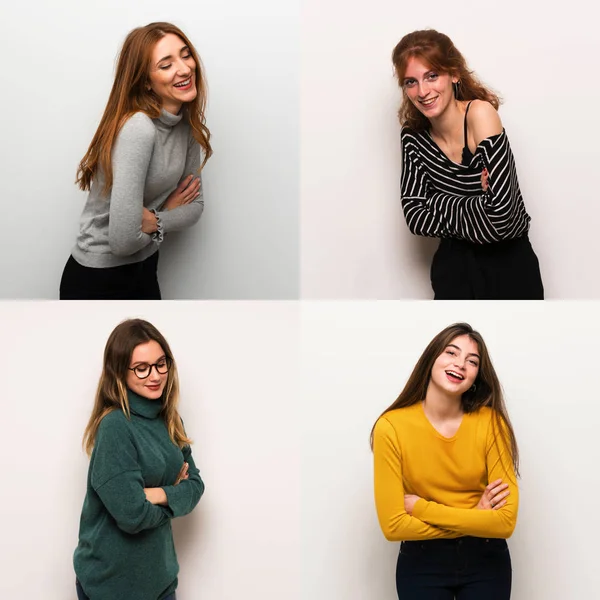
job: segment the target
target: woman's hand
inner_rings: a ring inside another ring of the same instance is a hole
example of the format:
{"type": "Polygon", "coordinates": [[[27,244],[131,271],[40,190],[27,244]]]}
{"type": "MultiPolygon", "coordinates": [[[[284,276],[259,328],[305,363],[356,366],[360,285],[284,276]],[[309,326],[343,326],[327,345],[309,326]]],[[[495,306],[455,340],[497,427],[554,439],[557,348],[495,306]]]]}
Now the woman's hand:
{"type": "Polygon", "coordinates": [[[190,203],[200,195],[200,177],[193,178],[195,177],[190,173],[168,197],[163,207],[166,210],[171,210],[180,206],[190,203]]]}
{"type": "Polygon", "coordinates": [[[168,505],[168,500],[166,494],[163,488],[159,487],[154,488],[144,488],[144,492],[146,496],[147,501],[154,505],[168,505]]]}
{"type": "Polygon", "coordinates": [[[501,479],[497,479],[486,486],[483,494],[476,507],[477,509],[486,510],[495,510],[500,508],[506,504],[505,498],[510,494],[510,490],[508,488],[508,484],[503,484],[501,479]]]}
{"type": "MultiPolygon", "coordinates": [[[[147,501],[155,505],[168,505],[168,500],[166,493],[162,487],[157,487],[155,488],[144,488],[144,492],[146,496],[147,501]]],[[[189,478],[188,471],[189,465],[185,461],[173,485],[178,485],[183,480],[189,478]]]]}
{"type": "Polygon", "coordinates": [[[156,215],[146,208],[144,206],[143,210],[142,225],[142,230],[144,233],[151,234],[157,231],[158,227],[157,219],[156,215]]]}
{"type": "Polygon", "coordinates": [[[481,181],[482,189],[485,193],[486,192],[488,188],[488,182],[489,174],[487,170],[487,168],[484,168],[481,175],[481,181]]]}
{"type": "Polygon", "coordinates": [[[174,484],[172,485],[178,485],[181,481],[189,478],[188,470],[189,466],[187,462],[184,462],[184,463],[180,471],[174,484]]]}
{"type": "Polygon", "coordinates": [[[410,495],[410,494],[404,496],[404,502],[405,510],[408,514],[412,515],[413,510],[416,503],[419,499],[421,499],[419,496],[415,495],[410,495]]]}

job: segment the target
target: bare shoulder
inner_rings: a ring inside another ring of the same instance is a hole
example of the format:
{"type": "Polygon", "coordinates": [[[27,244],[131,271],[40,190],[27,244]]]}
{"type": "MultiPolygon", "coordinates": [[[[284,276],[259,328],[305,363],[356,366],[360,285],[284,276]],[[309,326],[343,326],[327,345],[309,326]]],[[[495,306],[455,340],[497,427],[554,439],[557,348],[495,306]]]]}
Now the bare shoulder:
{"type": "Polygon", "coordinates": [[[483,140],[489,137],[500,134],[503,130],[503,126],[498,112],[491,103],[481,100],[474,100],[471,104],[467,118],[469,128],[473,133],[475,144],[478,145],[483,140]]]}

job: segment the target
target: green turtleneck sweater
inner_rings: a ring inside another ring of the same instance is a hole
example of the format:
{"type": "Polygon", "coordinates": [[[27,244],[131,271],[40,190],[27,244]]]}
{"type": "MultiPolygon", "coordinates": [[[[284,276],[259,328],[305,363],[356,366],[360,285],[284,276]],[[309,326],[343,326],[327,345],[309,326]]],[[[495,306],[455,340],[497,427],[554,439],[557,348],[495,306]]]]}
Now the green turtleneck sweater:
{"type": "Polygon", "coordinates": [[[171,441],[161,415],[161,400],[149,400],[128,391],[131,420],[119,408],[105,416],[99,425],[88,472],[87,489],[80,521],[79,542],[74,554],[74,569],[83,589],[90,600],[159,600],[174,592],[177,586],[178,565],[171,528],[171,519],[188,514],[197,504],[204,490],[204,485],[188,445],[182,450],[171,441]],[[168,506],[153,505],[146,500],[144,488],[163,487],[168,500],[168,506]],[[188,479],[172,486],[184,462],[189,464],[188,479]]]}

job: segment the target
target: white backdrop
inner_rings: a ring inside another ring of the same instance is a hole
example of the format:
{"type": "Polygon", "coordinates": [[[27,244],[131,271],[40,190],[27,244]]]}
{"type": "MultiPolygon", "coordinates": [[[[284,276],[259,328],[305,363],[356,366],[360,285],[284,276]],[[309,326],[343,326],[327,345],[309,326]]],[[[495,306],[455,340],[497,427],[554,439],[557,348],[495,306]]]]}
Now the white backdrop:
{"type": "Polygon", "coordinates": [[[600,93],[600,79],[592,76],[600,49],[594,20],[584,18],[588,5],[582,0],[574,0],[567,10],[543,11],[539,4],[510,0],[493,7],[469,0],[459,4],[433,0],[425,4],[392,0],[302,0],[301,55],[301,196],[302,298],[431,299],[429,268],[437,241],[414,237],[407,229],[400,205],[400,127],[396,114],[402,97],[392,71],[391,52],[403,35],[417,29],[434,28],[450,36],[476,73],[506,100],[499,111],[512,146],[523,196],[532,220],[530,238],[540,261],[547,298],[600,298],[600,281],[588,269],[589,261],[600,256],[600,239],[589,225],[600,222],[600,205],[596,202],[590,177],[597,170],[599,121],[585,103],[600,93]]]}
{"type": "Polygon", "coordinates": [[[230,600],[234,598],[270,600],[299,599],[299,478],[298,429],[296,423],[298,308],[295,303],[177,303],[139,303],[63,303],[57,302],[1,303],[0,317],[3,412],[0,422],[0,469],[3,481],[0,509],[5,516],[0,553],[0,596],[50,600],[75,600],[75,578],[72,563],[85,491],[88,460],[81,447],[82,435],[90,414],[107,336],[120,321],[131,316],[149,319],[167,338],[178,364],[181,386],[180,410],[193,441],[192,450],[207,490],[193,513],[173,522],[180,569],[178,594],[181,599],[230,600]]]}
{"type": "Polygon", "coordinates": [[[396,399],[417,360],[433,336],[452,322],[466,320],[483,334],[503,388],[521,452],[520,508],[516,530],[509,542],[513,565],[513,600],[559,600],[597,597],[600,575],[597,565],[597,545],[600,529],[596,515],[600,484],[597,467],[600,456],[597,431],[599,422],[597,349],[600,329],[597,307],[589,303],[450,303],[307,303],[303,306],[302,385],[303,426],[302,465],[302,518],[303,598],[314,600],[396,600],[395,565],[400,544],[386,541],[378,526],[373,497],[372,456],[368,443],[371,428],[378,416],[396,399]]]}
{"type": "Polygon", "coordinates": [[[299,0],[256,0],[250,4],[241,0],[184,0],[171,4],[156,0],[125,2],[118,0],[89,1],[57,0],[52,3],[3,3],[0,16],[5,26],[0,41],[0,52],[12,75],[5,82],[0,100],[2,116],[2,143],[0,147],[0,178],[2,182],[3,232],[0,244],[0,298],[58,298],[59,279],[78,232],[78,221],[86,196],[73,184],[78,164],[86,151],[102,115],[112,85],[116,56],[129,30],[161,19],[180,26],[196,46],[205,66],[209,88],[207,124],[211,131],[214,154],[203,171],[205,211],[199,224],[186,231],[171,235],[162,247],[159,274],[164,299],[282,299],[299,297],[299,156],[298,143],[299,65],[299,0]]]}
{"type": "Polygon", "coordinates": [[[171,304],[3,302],[0,313],[3,414],[0,423],[0,467],[4,483],[0,509],[5,516],[0,561],[3,566],[1,596],[74,600],[72,553],[76,544],[88,462],[81,448],[81,437],[90,413],[105,341],[112,328],[124,318],[138,316],[150,320],[166,335],[178,362],[182,387],[180,410],[194,443],[193,452],[206,484],[206,493],[192,515],[174,521],[176,544],[181,566],[179,593],[182,600],[199,596],[217,600],[236,598],[310,600],[395,600],[394,568],[399,545],[386,541],[377,524],[372,488],[372,458],[368,445],[369,430],[380,413],[395,399],[425,345],[440,329],[457,320],[467,320],[484,334],[503,387],[521,450],[521,501],[517,528],[509,543],[514,561],[514,600],[552,600],[593,597],[600,583],[595,550],[600,528],[595,517],[599,492],[597,426],[600,415],[597,399],[597,341],[600,337],[600,323],[594,303],[311,303],[178,303],[176,312],[171,304]]]}

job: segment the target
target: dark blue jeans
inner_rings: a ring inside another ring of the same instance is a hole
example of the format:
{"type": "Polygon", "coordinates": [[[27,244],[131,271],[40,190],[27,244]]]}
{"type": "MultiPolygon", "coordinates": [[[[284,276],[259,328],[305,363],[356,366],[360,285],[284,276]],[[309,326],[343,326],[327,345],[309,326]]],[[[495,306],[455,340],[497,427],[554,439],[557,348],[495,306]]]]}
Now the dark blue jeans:
{"type": "Polygon", "coordinates": [[[506,540],[490,538],[463,537],[451,540],[432,540],[408,542],[402,542],[396,569],[396,584],[399,600],[509,600],[511,591],[512,575],[511,559],[506,540]]]}
{"type": "MultiPolygon", "coordinates": [[[[78,580],[76,580],[76,586],[77,596],[78,600],[90,600],[83,590],[78,580]]],[[[176,600],[176,594],[174,591],[174,593],[163,599],[166,600],[176,600]]]]}

